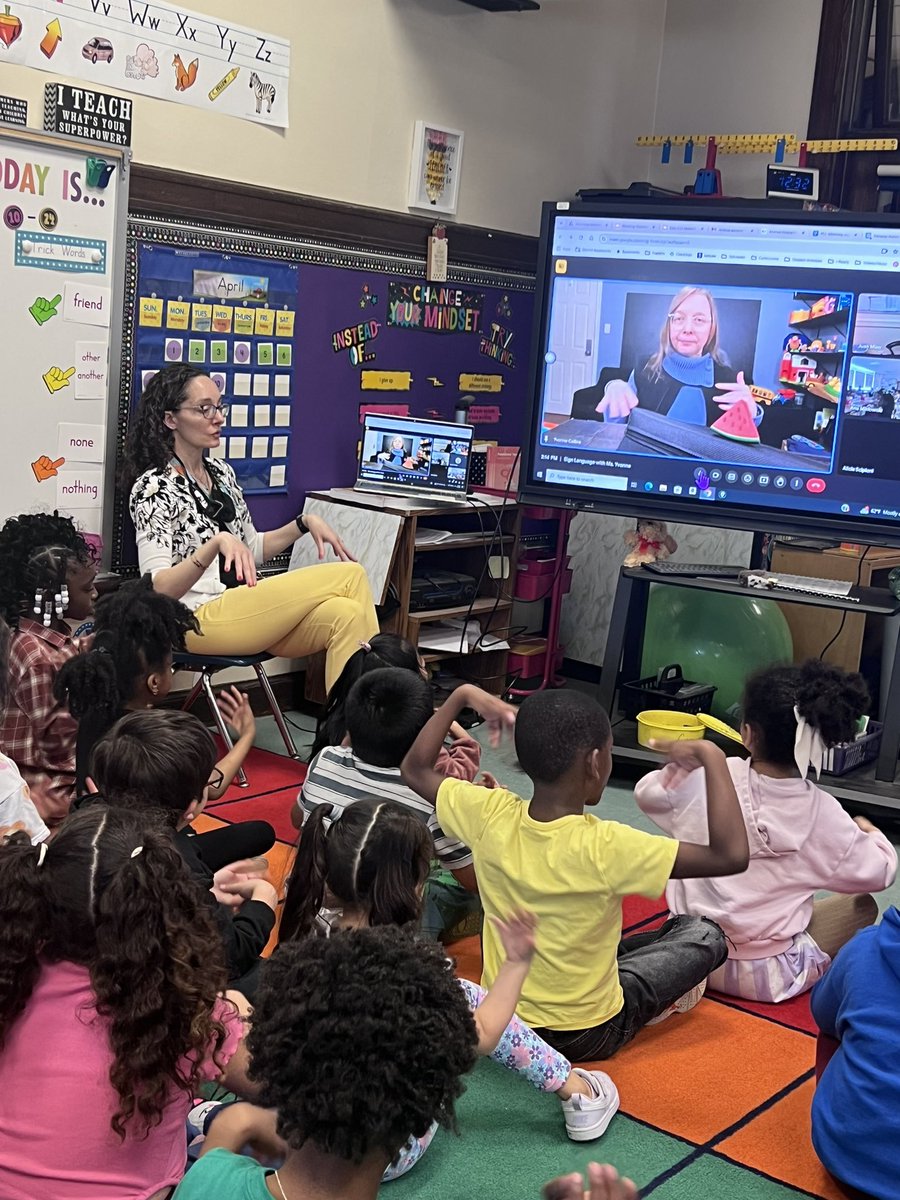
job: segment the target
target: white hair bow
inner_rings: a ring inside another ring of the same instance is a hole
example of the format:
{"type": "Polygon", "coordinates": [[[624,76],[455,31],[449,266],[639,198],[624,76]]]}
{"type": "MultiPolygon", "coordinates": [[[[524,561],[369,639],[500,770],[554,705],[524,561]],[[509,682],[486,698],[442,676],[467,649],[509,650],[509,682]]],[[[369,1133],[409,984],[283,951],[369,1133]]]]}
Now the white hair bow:
{"type": "Polygon", "coordinates": [[[795,762],[802,778],[806,778],[811,766],[819,779],[827,750],[825,743],[819,731],[810,725],[795,706],[793,711],[797,724],[794,747],[795,762]]]}

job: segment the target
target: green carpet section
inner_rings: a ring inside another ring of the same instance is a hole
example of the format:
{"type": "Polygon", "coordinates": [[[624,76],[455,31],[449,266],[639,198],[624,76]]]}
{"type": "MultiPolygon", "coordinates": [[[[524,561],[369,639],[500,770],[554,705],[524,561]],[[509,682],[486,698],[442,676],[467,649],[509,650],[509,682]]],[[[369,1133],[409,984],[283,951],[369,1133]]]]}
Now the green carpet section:
{"type": "MultiPolygon", "coordinates": [[[[519,1077],[487,1059],[479,1063],[457,1108],[460,1137],[440,1130],[426,1154],[408,1175],[381,1187],[382,1200],[470,1200],[478,1195],[495,1200],[534,1200],[544,1182],[557,1175],[583,1169],[591,1160],[610,1161],[642,1187],[690,1155],[693,1146],[650,1129],[618,1114],[601,1140],[578,1144],[567,1139],[559,1100],[539,1093],[519,1077]]],[[[758,1196],[774,1199],[788,1194],[782,1189],[758,1196]]],[[[692,1199],[712,1193],[694,1193],[692,1199]]],[[[755,1200],[758,1193],[746,1192],[755,1200]]]]}
{"type": "Polygon", "coordinates": [[[801,1200],[811,1194],[775,1182],[710,1154],[705,1154],[649,1193],[647,1200],[700,1200],[715,1198],[721,1200],[738,1197],[742,1200],[801,1200]]]}

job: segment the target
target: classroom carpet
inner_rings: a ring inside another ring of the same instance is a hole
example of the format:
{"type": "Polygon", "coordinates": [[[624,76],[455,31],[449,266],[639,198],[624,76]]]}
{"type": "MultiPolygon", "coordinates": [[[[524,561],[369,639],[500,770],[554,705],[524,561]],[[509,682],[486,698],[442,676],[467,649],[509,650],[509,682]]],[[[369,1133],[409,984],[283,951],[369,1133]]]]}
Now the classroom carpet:
{"type": "MultiPolygon", "coordinates": [[[[639,1185],[642,1196],[662,1200],[788,1200],[799,1197],[841,1200],[841,1196],[814,1155],[810,1140],[809,1114],[814,1085],[815,1036],[806,996],[775,1007],[708,994],[694,1010],[646,1030],[608,1063],[591,1064],[609,1072],[620,1091],[621,1109],[600,1141],[581,1145],[568,1141],[557,1099],[538,1093],[518,1077],[486,1059],[478,1064],[458,1105],[459,1134],[441,1130],[426,1155],[407,1176],[382,1187],[384,1200],[461,1200],[483,1195],[494,1200],[527,1200],[538,1197],[542,1184],[552,1177],[582,1168],[590,1161],[610,1162],[639,1185]]],[[[241,820],[263,819],[272,822],[279,839],[269,856],[271,882],[280,887],[288,868],[296,835],[289,814],[305,773],[304,764],[255,748],[247,759],[248,789],[233,786],[194,823],[198,831],[241,820]]],[[[666,917],[665,902],[630,898],[623,908],[626,933],[653,927],[666,917]]],[[[481,968],[480,945],[477,937],[459,940],[448,947],[462,976],[478,980],[481,968]]]]}

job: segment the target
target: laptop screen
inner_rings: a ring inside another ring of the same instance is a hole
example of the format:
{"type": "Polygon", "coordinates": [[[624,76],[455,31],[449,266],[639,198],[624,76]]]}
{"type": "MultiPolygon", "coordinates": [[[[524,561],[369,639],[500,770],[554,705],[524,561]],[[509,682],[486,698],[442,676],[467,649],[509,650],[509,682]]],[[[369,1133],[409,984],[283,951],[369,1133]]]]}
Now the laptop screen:
{"type": "Polygon", "coordinates": [[[463,496],[468,492],[472,444],[474,433],[472,426],[434,420],[379,415],[367,412],[364,422],[357,482],[376,485],[402,493],[408,489],[463,496]]]}

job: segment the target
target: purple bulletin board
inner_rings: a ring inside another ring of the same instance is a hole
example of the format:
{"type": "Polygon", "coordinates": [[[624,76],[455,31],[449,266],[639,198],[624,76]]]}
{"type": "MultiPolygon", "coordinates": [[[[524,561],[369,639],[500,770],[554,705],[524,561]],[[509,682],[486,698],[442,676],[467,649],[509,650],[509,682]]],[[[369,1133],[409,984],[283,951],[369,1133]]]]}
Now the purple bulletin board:
{"type": "MultiPolygon", "coordinates": [[[[130,410],[139,395],[148,342],[138,323],[139,301],[152,280],[141,279],[142,266],[154,260],[153,247],[202,261],[203,268],[296,280],[295,319],[292,340],[290,423],[288,437],[285,488],[258,494],[248,488],[247,501],[258,529],[283,525],[300,511],[307,491],[350,485],[354,482],[361,406],[407,405],[411,415],[452,419],[457,400],[465,393],[476,397],[476,439],[519,446],[524,431],[535,279],[476,268],[452,268],[448,282],[429,285],[424,279],[424,260],[257,235],[249,231],[174,224],[148,218],[129,222],[126,288],[126,323],[123,336],[118,446],[122,446],[130,410]]],[[[127,570],[137,563],[126,495],[116,493],[112,567],[127,570]]]]}

